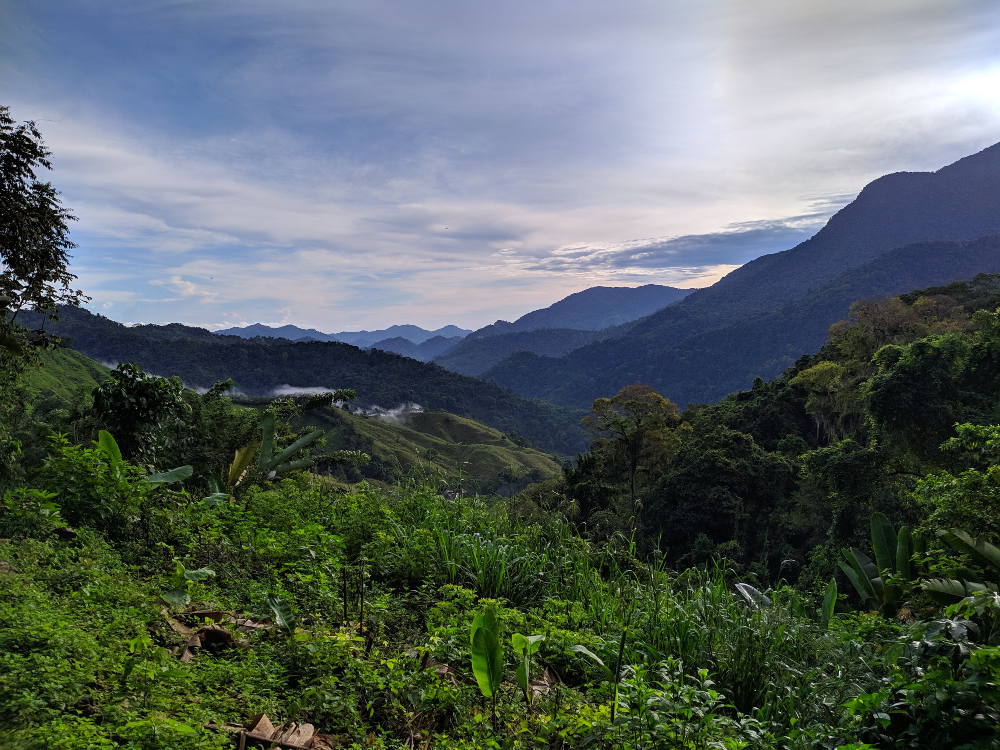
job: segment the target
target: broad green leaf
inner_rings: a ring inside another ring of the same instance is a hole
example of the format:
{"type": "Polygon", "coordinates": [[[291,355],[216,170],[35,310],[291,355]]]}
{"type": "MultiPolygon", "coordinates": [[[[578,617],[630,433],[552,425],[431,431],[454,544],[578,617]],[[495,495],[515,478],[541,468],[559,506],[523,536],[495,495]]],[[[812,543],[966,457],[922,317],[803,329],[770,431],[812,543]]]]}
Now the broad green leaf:
{"type": "Polygon", "coordinates": [[[122,454],[115,438],[107,430],[100,430],[98,434],[98,445],[101,450],[108,458],[113,466],[118,467],[122,462],[122,454]]]}
{"type": "Polygon", "coordinates": [[[502,647],[495,631],[488,626],[480,625],[474,632],[471,647],[471,659],[473,672],[480,690],[484,697],[492,698],[499,688],[502,678],[503,664],[502,647]]]}
{"type": "Polygon", "coordinates": [[[753,608],[758,609],[769,608],[772,604],[771,599],[763,593],[751,585],[744,583],[737,583],[735,587],[741,595],[753,608]]]}
{"type": "Polygon", "coordinates": [[[279,597],[274,595],[269,595],[267,599],[268,604],[274,614],[276,623],[279,627],[287,632],[292,632],[295,627],[295,617],[285,601],[279,597]]]}
{"type": "Polygon", "coordinates": [[[223,492],[215,492],[201,499],[202,503],[209,507],[215,507],[230,500],[230,494],[223,492]]]}
{"type": "Polygon", "coordinates": [[[306,448],[314,443],[325,435],[325,431],[321,430],[316,430],[299,438],[267,461],[262,467],[266,470],[271,470],[275,469],[306,448]]]}
{"type": "Polygon", "coordinates": [[[571,651],[583,654],[599,665],[610,674],[611,670],[608,668],[603,660],[586,647],[578,644],[571,647],[571,651]]]}
{"type": "Polygon", "coordinates": [[[1000,572],[1000,549],[986,541],[973,539],[967,532],[957,529],[939,532],[939,536],[948,544],[957,551],[966,553],[978,558],[980,562],[987,564],[1000,572]]]}
{"type": "Polygon", "coordinates": [[[173,468],[167,471],[147,476],[142,481],[147,484],[156,485],[180,482],[190,477],[193,473],[193,467],[188,465],[173,468]]]}
{"type": "Polygon", "coordinates": [[[870,522],[872,545],[876,558],[879,574],[885,571],[893,572],[895,568],[897,545],[896,534],[889,519],[882,513],[877,512],[872,515],[870,522]]]}
{"type": "Polygon", "coordinates": [[[900,527],[897,535],[896,558],[896,572],[903,580],[910,581],[913,579],[913,572],[911,559],[913,555],[913,546],[910,528],[907,524],[900,527]]]}
{"type": "Polygon", "coordinates": [[[820,610],[820,622],[823,628],[827,628],[832,619],[835,610],[838,594],[838,589],[836,579],[832,578],[827,587],[822,602],[820,610]]]}
{"type": "Polygon", "coordinates": [[[266,413],[261,421],[262,437],[259,450],[258,465],[263,469],[267,470],[272,458],[274,451],[274,443],[275,417],[274,413],[266,413]]]}
{"type": "Polygon", "coordinates": [[[215,571],[207,567],[204,567],[192,570],[184,568],[183,576],[186,580],[195,581],[205,580],[216,575],[215,571]]]}
{"type": "Polygon", "coordinates": [[[241,480],[245,472],[253,460],[258,450],[257,444],[250,443],[236,450],[234,458],[228,469],[227,480],[228,486],[233,488],[237,486],[241,480]]]}

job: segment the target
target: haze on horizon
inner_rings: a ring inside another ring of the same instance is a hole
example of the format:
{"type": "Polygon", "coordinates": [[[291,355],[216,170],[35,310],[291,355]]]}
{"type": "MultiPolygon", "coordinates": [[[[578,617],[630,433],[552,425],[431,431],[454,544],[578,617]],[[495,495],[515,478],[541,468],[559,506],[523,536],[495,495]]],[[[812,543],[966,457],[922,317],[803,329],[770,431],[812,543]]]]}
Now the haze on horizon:
{"type": "Polygon", "coordinates": [[[868,181],[889,171],[932,170],[1000,141],[1000,9],[990,0],[795,1],[729,2],[541,0],[499,4],[373,0],[358,3],[248,0],[240,2],[0,0],[6,43],[0,54],[5,100],[18,120],[35,119],[54,153],[53,181],[76,216],[74,269],[95,310],[120,321],[183,322],[217,328],[254,322],[301,325],[327,331],[381,328],[396,323],[475,328],[499,318],[511,319],[592,285],[703,286],[758,255],[789,248],[810,235],[868,181]]]}

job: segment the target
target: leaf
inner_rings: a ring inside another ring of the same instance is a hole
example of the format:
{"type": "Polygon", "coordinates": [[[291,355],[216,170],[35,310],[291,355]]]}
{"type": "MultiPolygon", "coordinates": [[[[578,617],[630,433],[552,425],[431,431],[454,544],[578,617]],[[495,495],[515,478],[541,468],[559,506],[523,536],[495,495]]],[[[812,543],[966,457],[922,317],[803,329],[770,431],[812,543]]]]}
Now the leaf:
{"type": "Polygon", "coordinates": [[[876,512],[871,516],[870,523],[872,545],[876,558],[879,573],[886,571],[894,573],[895,567],[897,544],[896,534],[889,519],[882,513],[876,512]]]}
{"type": "Polygon", "coordinates": [[[524,654],[527,650],[528,646],[528,639],[520,633],[514,633],[511,638],[513,648],[520,654],[524,654]]]}
{"type": "Polygon", "coordinates": [[[611,671],[606,665],[604,661],[586,647],[578,644],[571,647],[571,651],[583,654],[602,667],[609,675],[611,671]]]}
{"type": "Polygon", "coordinates": [[[909,581],[913,580],[913,572],[911,559],[913,555],[913,547],[911,531],[909,525],[904,525],[900,527],[897,535],[896,558],[896,573],[904,580],[909,581]]]}
{"type": "Polygon", "coordinates": [[[155,485],[167,484],[181,482],[190,477],[193,473],[193,467],[188,465],[173,468],[167,471],[147,476],[141,481],[146,484],[155,485]]]}
{"type": "Polygon", "coordinates": [[[314,443],[325,435],[325,431],[321,430],[316,430],[299,438],[261,466],[267,470],[275,469],[295,455],[314,443]]]}
{"type": "Polygon", "coordinates": [[[470,646],[476,632],[479,628],[486,627],[493,631],[495,634],[499,632],[499,626],[495,611],[493,607],[487,607],[475,617],[470,629],[470,646]]]}
{"type": "Polygon", "coordinates": [[[735,587],[747,602],[755,609],[761,609],[770,607],[772,603],[771,599],[763,593],[751,585],[744,583],[737,583],[735,587]]]}
{"type": "Polygon", "coordinates": [[[269,595],[267,599],[268,604],[274,614],[276,624],[285,631],[290,633],[295,629],[295,617],[285,601],[279,597],[274,595],[269,595]]]}
{"type": "Polygon", "coordinates": [[[97,445],[107,457],[113,467],[118,467],[123,461],[121,452],[116,440],[107,430],[99,430],[97,445]]]}
{"type": "Polygon", "coordinates": [[[235,488],[242,479],[248,467],[253,460],[258,450],[258,444],[250,443],[236,450],[234,458],[229,467],[227,475],[227,483],[229,487],[235,488]]]}
{"type": "Polygon", "coordinates": [[[215,492],[201,499],[202,503],[209,507],[215,507],[230,500],[230,494],[225,492],[215,492]]]}
{"type": "Polygon", "coordinates": [[[838,594],[838,589],[836,579],[832,578],[827,586],[820,608],[820,622],[823,628],[827,628],[832,619],[835,610],[838,594]]]}
{"type": "Polygon", "coordinates": [[[184,579],[191,581],[198,581],[207,579],[216,575],[215,571],[207,567],[203,567],[198,569],[192,570],[185,568],[183,574],[184,579]]]}
{"type": "Polygon", "coordinates": [[[473,672],[483,697],[492,698],[499,688],[502,678],[503,664],[502,647],[498,638],[496,631],[485,625],[480,625],[474,632],[471,645],[471,659],[473,672]]]}
{"type": "Polygon", "coordinates": [[[272,413],[266,413],[261,421],[262,438],[260,444],[258,463],[260,467],[266,470],[272,459],[274,448],[275,415],[272,413]]]}
{"type": "Polygon", "coordinates": [[[957,529],[939,532],[939,536],[947,543],[957,551],[966,553],[978,558],[981,562],[994,568],[1000,573],[1000,549],[986,541],[973,539],[967,532],[957,529]]]}
{"type": "Polygon", "coordinates": [[[190,603],[191,599],[190,595],[186,589],[172,589],[161,594],[161,598],[169,604],[178,609],[186,606],[190,603]]]}

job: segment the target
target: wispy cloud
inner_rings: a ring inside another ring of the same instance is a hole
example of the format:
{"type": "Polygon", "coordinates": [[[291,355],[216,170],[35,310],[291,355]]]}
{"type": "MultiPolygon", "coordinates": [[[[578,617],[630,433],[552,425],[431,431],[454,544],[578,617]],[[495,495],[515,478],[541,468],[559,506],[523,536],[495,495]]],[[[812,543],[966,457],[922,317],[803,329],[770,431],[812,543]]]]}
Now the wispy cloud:
{"type": "Polygon", "coordinates": [[[501,4],[375,0],[360,4],[251,0],[235,4],[139,0],[121,8],[38,0],[10,12],[16,48],[0,58],[0,72],[16,117],[37,119],[55,153],[55,180],[79,218],[75,269],[105,314],[127,320],[243,322],[280,320],[327,330],[380,327],[397,322],[479,324],[520,315],[592,284],[706,284],[756,255],[785,249],[804,239],[869,180],[887,171],[935,168],[993,142],[1000,131],[1000,31],[991,21],[993,1],[886,0],[882,2],[766,0],[747,6],[725,2],[547,0],[501,4]]]}

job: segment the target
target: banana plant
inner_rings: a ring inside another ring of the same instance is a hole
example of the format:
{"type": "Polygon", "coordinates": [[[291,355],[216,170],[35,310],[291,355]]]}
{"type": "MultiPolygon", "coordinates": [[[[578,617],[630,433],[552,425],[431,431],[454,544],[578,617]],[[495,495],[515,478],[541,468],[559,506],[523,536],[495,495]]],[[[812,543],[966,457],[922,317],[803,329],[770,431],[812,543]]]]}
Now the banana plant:
{"type": "Polygon", "coordinates": [[[957,529],[938,532],[938,536],[957,552],[968,554],[994,573],[996,580],[992,582],[977,582],[953,579],[933,579],[922,582],[921,588],[936,598],[946,601],[960,600],[977,592],[996,591],[1000,588],[1000,548],[984,540],[976,540],[967,532],[957,529]]]}
{"type": "Polygon", "coordinates": [[[250,443],[236,450],[234,458],[227,471],[227,484],[233,490],[237,489],[251,473],[251,466],[268,478],[272,479],[298,469],[308,468],[314,464],[316,459],[305,454],[305,450],[314,444],[326,434],[323,430],[315,430],[300,437],[285,448],[278,450],[274,437],[276,418],[271,412],[265,414],[261,420],[261,428],[262,436],[259,444],[250,443]]]}
{"type": "Polygon", "coordinates": [[[472,669],[482,695],[491,701],[492,725],[495,733],[497,730],[496,704],[504,670],[504,655],[500,635],[499,625],[494,607],[488,606],[474,618],[470,631],[470,645],[472,669]]]}
{"type": "Polygon", "coordinates": [[[520,633],[514,633],[511,638],[513,648],[519,656],[519,661],[516,674],[518,684],[522,691],[526,704],[530,709],[531,703],[530,680],[530,672],[532,660],[532,656],[536,654],[540,648],[541,642],[545,639],[545,635],[536,635],[526,636],[520,633]]]}
{"type": "Polygon", "coordinates": [[[841,560],[839,566],[855,590],[864,605],[888,615],[895,613],[902,588],[901,583],[914,581],[914,577],[911,559],[914,551],[914,538],[908,526],[904,525],[897,532],[883,513],[874,513],[870,521],[872,547],[876,558],[875,562],[859,549],[841,549],[841,560]]]}

